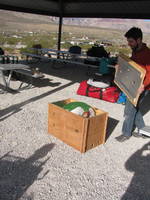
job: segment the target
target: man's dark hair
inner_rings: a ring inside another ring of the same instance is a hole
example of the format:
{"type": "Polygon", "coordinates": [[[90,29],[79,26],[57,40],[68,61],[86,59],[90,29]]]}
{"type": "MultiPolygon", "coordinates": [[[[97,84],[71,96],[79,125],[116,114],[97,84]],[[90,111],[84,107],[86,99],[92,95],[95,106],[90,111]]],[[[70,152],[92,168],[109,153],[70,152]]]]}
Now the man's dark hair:
{"type": "Polygon", "coordinates": [[[127,38],[132,38],[136,40],[139,38],[143,39],[141,38],[143,38],[143,34],[141,29],[136,27],[134,27],[130,29],[125,33],[124,37],[125,36],[127,38]]]}

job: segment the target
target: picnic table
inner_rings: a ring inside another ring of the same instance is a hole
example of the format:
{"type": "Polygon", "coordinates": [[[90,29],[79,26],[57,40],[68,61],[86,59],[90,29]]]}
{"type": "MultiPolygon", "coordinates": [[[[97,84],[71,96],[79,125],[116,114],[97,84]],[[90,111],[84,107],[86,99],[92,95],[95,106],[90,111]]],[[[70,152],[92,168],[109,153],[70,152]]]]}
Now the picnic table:
{"type": "MultiPolygon", "coordinates": [[[[26,58],[27,62],[29,57],[37,59],[40,61],[43,59],[45,60],[46,59],[52,61],[53,63],[58,62],[60,62],[64,64],[70,63],[71,64],[77,64],[87,66],[96,67],[93,65],[85,64],[84,62],[85,58],[88,59],[94,59],[98,60],[101,58],[96,58],[90,57],[85,54],[77,54],[71,53],[68,51],[54,50],[56,49],[40,48],[42,49],[38,49],[38,52],[38,54],[31,53],[25,52],[22,53],[22,55],[26,56],[26,58]],[[46,53],[48,56],[49,57],[44,56],[46,53]]],[[[37,50],[37,49],[33,48],[30,48],[30,50],[37,50]]]]}
{"type": "Polygon", "coordinates": [[[81,53],[82,54],[72,53],[68,51],[62,50],[60,50],[45,48],[38,49],[34,48],[30,48],[30,50],[32,50],[36,52],[34,55],[41,56],[45,54],[46,54],[50,57],[53,56],[58,57],[59,55],[59,58],[64,59],[71,59],[73,57],[80,58],[78,57],[86,58],[88,57],[87,54],[83,53],[85,54],[81,53]]]}
{"type": "Polygon", "coordinates": [[[28,87],[29,89],[32,85],[32,81],[34,77],[35,79],[42,78],[45,76],[41,73],[33,73],[31,69],[28,65],[29,64],[23,61],[20,61],[20,63],[14,64],[8,63],[10,64],[0,64],[0,76],[2,77],[4,89],[6,91],[18,91],[22,86],[24,82],[21,80],[20,79],[21,83],[18,89],[16,90],[15,90],[11,88],[10,87],[10,81],[12,77],[13,72],[18,72],[16,73],[21,74],[29,78],[30,79],[30,83],[29,84],[28,83],[26,88],[28,87]],[[9,71],[8,77],[4,75],[4,71],[9,71]]]}
{"type": "MultiPolygon", "coordinates": [[[[63,65],[63,66],[67,64],[81,65],[85,67],[87,67],[87,73],[90,74],[89,72],[93,69],[93,70],[97,70],[99,69],[99,65],[96,65],[89,61],[94,61],[99,63],[101,59],[102,58],[97,57],[93,57],[89,56],[88,55],[84,53],[78,54],[72,53],[68,51],[60,50],[45,48],[38,49],[38,52],[36,48],[30,48],[30,50],[37,51],[38,53],[39,54],[30,53],[26,53],[28,52],[22,53],[22,54],[26,56],[27,62],[29,57],[37,59],[38,61],[42,61],[42,59],[50,61],[53,63],[53,67],[54,67],[56,63],[62,63],[63,65]],[[45,55],[46,53],[47,57],[45,55]]],[[[112,65],[108,65],[108,67],[114,68],[114,66],[112,65]]]]}
{"type": "Polygon", "coordinates": [[[13,71],[23,69],[28,69],[29,67],[30,66],[20,63],[16,64],[12,64],[10,63],[8,64],[0,64],[0,74],[2,78],[4,86],[4,89],[8,91],[9,89],[13,90],[14,89],[10,88],[10,82],[12,75],[13,71]],[[9,73],[8,78],[4,75],[4,71],[8,71],[9,69],[9,73]]]}

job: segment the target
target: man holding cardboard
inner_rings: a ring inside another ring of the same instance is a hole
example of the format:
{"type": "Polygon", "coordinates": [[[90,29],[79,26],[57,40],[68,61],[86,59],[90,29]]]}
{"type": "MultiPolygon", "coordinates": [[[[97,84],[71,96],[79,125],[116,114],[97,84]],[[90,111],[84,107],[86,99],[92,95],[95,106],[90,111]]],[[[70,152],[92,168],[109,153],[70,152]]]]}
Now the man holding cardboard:
{"type": "Polygon", "coordinates": [[[146,127],[139,107],[143,100],[150,90],[150,50],[146,45],[146,44],[142,42],[143,36],[141,29],[134,27],[133,27],[124,35],[127,39],[128,44],[131,48],[132,50],[132,54],[131,59],[138,64],[143,68],[146,70],[146,75],[144,81],[142,85],[139,89],[138,91],[140,95],[137,105],[138,106],[134,106],[129,100],[127,100],[124,112],[124,116],[125,118],[122,129],[122,135],[116,137],[117,141],[122,142],[123,142],[127,140],[133,135],[137,137],[143,137],[142,132],[141,130],[145,128],[149,130],[150,130],[150,127],[146,127]],[[136,126],[138,129],[137,133],[133,133],[133,132],[136,126]]]}

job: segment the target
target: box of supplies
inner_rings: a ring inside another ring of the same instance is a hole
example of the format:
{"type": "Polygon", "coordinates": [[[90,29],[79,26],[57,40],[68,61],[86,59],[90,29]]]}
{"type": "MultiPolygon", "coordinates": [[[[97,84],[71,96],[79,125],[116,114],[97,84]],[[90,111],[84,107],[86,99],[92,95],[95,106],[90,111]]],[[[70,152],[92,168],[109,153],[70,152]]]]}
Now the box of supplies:
{"type": "Polygon", "coordinates": [[[65,143],[73,147],[83,153],[84,152],[101,144],[105,143],[106,134],[106,130],[108,115],[108,113],[99,109],[95,108],[92,107],[95,113],[93,116],[85,117],[76,114],[72,112],[65,109],[64,108],[65,105],[68,105],[73,102],[77,102],[76,100],[72,99],[67,99],[58,102],[50,103],[48,105],[48,133],[63,141],[65,143]]]}

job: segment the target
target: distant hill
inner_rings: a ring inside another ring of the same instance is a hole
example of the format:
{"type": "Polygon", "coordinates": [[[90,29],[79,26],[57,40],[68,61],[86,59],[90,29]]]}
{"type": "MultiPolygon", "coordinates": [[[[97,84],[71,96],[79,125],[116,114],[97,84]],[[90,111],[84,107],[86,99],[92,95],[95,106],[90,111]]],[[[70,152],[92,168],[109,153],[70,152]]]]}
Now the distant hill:
{"type": "Polygon", "coordinates": [[[85,19],[79,18],[75,18],[73,19],[66,19],[64,20],[64,24],[75,24],[81,26],[89,26],[101,28],[115,29],[120,30],[125,30],[125,31],[134,26],[139,27],[146,33],[150,33],[150,21],[134,19],[113,19],[95,18],[83,18],[85,19]]]}
{"type": "MultiPolygon", "coordinates": [[[[56,17],[52,17],[39,15],[22,13],[9,11],[0,10],[0,24],[1,30],[10,30],[8,31],[15,30],[33,30],[38,29],[42,30],[43,29],[48,30],[48,26],[51,24],[57,24],[58,22],[58,18],[56,17]]],[[[136,26],[142,28],[143,32],[148,33],[150,33],[150,21],[146,20],[142,20],[124,19],[112,19],[92,18],[64,18],[63,23],[67,25],[87,26],[101,28],[113,29],[122,30],[126,30],[132,27],[132,26],[136,26]]]]}

